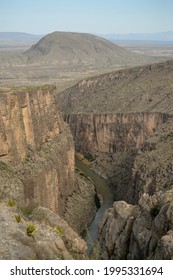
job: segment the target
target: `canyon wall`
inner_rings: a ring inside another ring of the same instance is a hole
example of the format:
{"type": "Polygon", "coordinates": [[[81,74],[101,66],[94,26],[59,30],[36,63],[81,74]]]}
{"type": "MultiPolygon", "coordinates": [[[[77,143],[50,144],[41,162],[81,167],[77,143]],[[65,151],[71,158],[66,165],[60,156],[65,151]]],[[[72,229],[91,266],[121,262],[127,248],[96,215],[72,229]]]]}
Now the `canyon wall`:
{"type": "Polygon", "coordinates": [[[25,158],[27,154],[27,144],[34,150],[38,149],[43,143],[50,141],[60,134],[62,129],[62,121],[59,114],[58,114],[54,99],[53,92],[55,88],[51,87],[46,89],[24,89],[20,88],[15,90],[5,90],[1,92],[0,97],[0,107],[1,141],[0,156],[7,157],[11,160],[16,162],[25,158]]]}
{"type": "Polygon", "coordinates": [[[56,104],[54,95],[55,87],[51,86],[45,86],[38,88],[27,88],[1,89],[0,96],[0,139],[1,183],[1,190],[0,197],[2,201],[5,198],[12,198],[19,200],[23,204],[32,202],[50,209],[57,213],[61,214],[64,210],[66,198],[74,191],[74,147],[71,134],[67,124],[65,124],[59,112],[56,104]]]}
{"type": "Polygon", "coordinates": [[[132,205],[122,201],[114,202],[113,207],[107,210],[100,226],[98,242],[101,249],[100,259],[113,259],[146,260],[172,260],[173,256],[173,201],[172,203],[173,195],[173,189],[159,197],[158,202],[160,202],[158,212],[154,211],[152,200],[153,197],[145,196],[143,203],[139,205],[132,205]],[[147,205],[147,200],[151,202],[147,205]]]}
{"type": "Polygon", "coordinates": [[[143,143],[152,132],[168,119],[168,115],[164,113],[145,113],[113,114],[70,114],[65,116],[65,121],[70,124],[70,126],[74,139],[77,151],[84,153],[84,154],[88,152],[93,153],[97,152],[110,153],[114,153],[118,151],[125,152],[132,148],[142,148],[143,143]]]}
{"type": "MultiPolygon", "coordinates": [[[[131,166],[130,179],[124,184],[117,180],[118,172],[117,172],[114,180],[117,182],[116,197],[120,196],[126,198],[126,202],[122,201],[116,201],[111,209],[107,209],[103,220],[100,226],[99,237],[99,242],[101,249],[101,258],[106,259],[173,259],[173,148],[173,123],[170,115],[170,119],[165,123],[154,133],[147,139],[143,146],[143,150],[138,150],[131,166]],[[131,200],[132,205],[127,202],[128,195],[131,200]],[[123,187],[125,190],[123,193],[123,187]]],[[[125,178],[127,172],[124,168],[124,176],[125,178]]]]}

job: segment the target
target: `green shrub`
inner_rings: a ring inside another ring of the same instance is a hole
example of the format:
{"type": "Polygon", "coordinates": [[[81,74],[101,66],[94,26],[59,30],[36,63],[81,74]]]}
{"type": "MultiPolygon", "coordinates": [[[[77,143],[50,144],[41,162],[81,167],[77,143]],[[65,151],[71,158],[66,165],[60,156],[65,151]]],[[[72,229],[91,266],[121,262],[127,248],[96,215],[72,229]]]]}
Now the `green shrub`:
{"type": "Polygon", "coordinates": [[[18,213],[18,215],[15,215],[15,219],[17,223],[20,223],[21,221],[21,217],[18,213]]]}
{"type": "Polygon", "coordinates": [[[9,199],[8,203],[10,207],[14,207],[15,205],[15,201],[13,199],[9,199]]]}
{"type": "Polygon", "coordinates": [[[37,227],[33,224],[32,223],[28,224],[28,225],[26,229],[28,237],[29,236],[33,236],[35,232],[36,228],[37,227]]]}
{"type": "Polygon", "coordinates": [[[85,155],[85,157],[86,159],[91,162],[95,160],[94,156],[92,154],[88,153],[85,155]]]}
{"type": "Polygon", "coordinates": [[[160,210],[159,205],[157,204],[153,205],[152,205],[150,209],[150,213],[153,218],[155,218],[159,212],[160,210]]]}
{"type": "Polygon", "coordinates": [[[63,235],[64,237],[64,233],[63,229],[59,226],[55,226],[52,231],[56,232],[58,236],[62,237],[63,235]]]}

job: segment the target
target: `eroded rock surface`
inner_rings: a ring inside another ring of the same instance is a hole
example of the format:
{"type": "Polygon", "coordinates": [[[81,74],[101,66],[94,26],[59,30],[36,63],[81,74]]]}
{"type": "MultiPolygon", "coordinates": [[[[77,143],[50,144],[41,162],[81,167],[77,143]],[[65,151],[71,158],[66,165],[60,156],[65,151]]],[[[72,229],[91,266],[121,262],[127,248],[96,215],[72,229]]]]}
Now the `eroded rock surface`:
{"type": "Polygon", "coordinates": [[[109,113],[105,114],[86,114],[70,114],[65,116],[65,120],[70,126],[73,136],[75,142],[76,150],[86,154],[88,152],[93,153],[97,152],[110,153],[114,153],[118,151],[127,152],[132,148],[136,148],[138,149],[142,147],[145,141],[153,132],[155,130],[168,119],[168,115],[163,113],[145,113],[113,114],[109,113]]]}
{"type": "MultiPolygon", "coordinates": [[[[138,193],[137,205],[130,205],[124,202],[115,202],[112,209],[108,210],[101,225],[100,230],[99,240],[102,254],[102,258],[113,259],[173,259],[173,204],[173,160],[172,149],[173,145],[172,128],[172,122],[166,123],[146,141],[143,150],[139,150],[136,155],[132,167],[132,175],[131,180],[133,184],[129,185],[129,188],[136,189],[138,193]],[[114,230],[112,230],[112,225],[114,225],[114,230]],[[133,181],[134,177],[137,180],[133,181]]],[[[121,195],[124,195],[123,190],[121,195]]]]}
{"type": "Polygon", "coordinates": [[[1,239],[0,244],[0,259],[20,259],[24,260],[29,259],[33,260],[38,259],[82,259],[86,258],[85,252],[86,248],[85,242],[78,236],[76,232],[72,230],[69,226],[60,216],[46,208],[40,207],[36,208],[30,215],[26,214],[27,213],[26,208],[20,210],[17,206],[11,207],[4,203],[0,203],[0,235],[1,239]],[[35,230],[32,235],[29,236],[27,233],[27,229],[28,225],[35,225],[35,230]],[[20,216],[21,218],[20,222],[17,223],[16,216],[20,216]]]}
{"type": "Polygon", "coordinates": [[[86,247],[85,242],[81,240],[76,232],[67,224],[67,222],[79,233],[81,233],[94,216],[96,210],[94,198],[95,196],[95,190],[92,182],[78,174],[75,182],[74,147],[72,136],[68,125],[64,122],[58,109],[54,94],[56,88],[52,86],[45,86],[43,87],[37,87],[5,89],[0,91],[0,191],[1,223],[0,237],[1,259],[53,259],[60,258],[69,259],[86,257],[85,253],[86,247]],[[26,231],[26,227],[30,220],[35,223],[35,217],[37,231],[33,238],[27,236],[26,231]],[[50,230],[56,226],[60,227],[64,233],[62,238],[57,238],[56,232],[50,230]],[[35,209],[35,216],[29,217],[20,212],[30,212],[30,209],[35,209]],[[22,218],[22,222],[18,223],[14,218],[19,213],[22,218]],[[11,204],[15,204],[15,209],[8,207],[11,204]],[[36,212],[41,212],[41,216],[36,215],[36,212]],[[62,217],[63,213],[66,221],[62,217]]]}
{"type": "Polygon", "coordinates": [[[114,202],[113,208],[108,210],[105,214],[104,218],[100,226],[99,237],[99,242],[101,255],[101,259],[173,259],[173,224],[171,218],[173,214],[172,207],[172,202],[164,204],[156,215],[152,209],[152,205],[150,205],[150,209],[146,210],[146,207],[140,207],[136,205],[132,205],[128,204],[123,201],[114,202]]]}
{"type": "Polygon", "coordinates": [[[16,180],[21,180],[16,189],[8,193],[9,188],[5,188],[3,181],[1,189],[4,189],[3,193],[1,192],[1,200],[4,192],[9,198],[20,199],[21,197],[21,202],[26,203],[32,202],[46,207],[58,213],[62,213],[64,209],[64,202],[66,198],[74,189],[74,152],[73,141],[68,127],[63,121],[56,104],[54,94],[55,88],[50,86],[39,88],[27,88],[11,89],[5,90],[0,93],[0,130],[1,134],[0,141],[1,152],[0,160],[3,161],[1,170],[5,170],[6,176],[2,171],[2,175],[8,186],[16,180]],[[15,176],[10,175],[14,172],[15,176]]]}
{"type": "Polygon", "coordinates": [[[68,223],[76,232],[80,234],[84,231],[86,230],[86,226],[91,223],[97,211],[95,199],[96,193],[95,187],[89,178],[86,177],[82,171],[78,170],[77,170],[75,174],[75,183],[76,187],[74,192],[66,199],[65,210],[63,214],[64,219],[68,222],[68,223]]]}

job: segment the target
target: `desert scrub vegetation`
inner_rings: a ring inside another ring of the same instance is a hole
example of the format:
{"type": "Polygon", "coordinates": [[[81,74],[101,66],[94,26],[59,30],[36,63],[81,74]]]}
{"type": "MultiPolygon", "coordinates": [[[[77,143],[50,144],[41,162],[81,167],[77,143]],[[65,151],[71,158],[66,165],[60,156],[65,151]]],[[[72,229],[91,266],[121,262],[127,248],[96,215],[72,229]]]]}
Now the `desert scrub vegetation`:
{"type": "Polygon", "coordinates": [[[160,208],[158,204],[155,204],[151,206],[150,209],[150,213],[151,217],[155,218],[158,214],[160,210],[160,208]]]}
{"type": "Polygon", "coordinates": [[[14,199],[9,199],[8,204],[10,207],[14,207],[15,205],[15,203],[14,199]]]}
{"type": "Polygon", "coordinates": [[[36,85],[37,86],[31,85],[26,86],[12,87],[11,89],[14,93],[17,92],[24,92],[41,90],[51,90],[56,88],[56,86],[52,85],[45,84],[45,85],[38,86],[36,85]]]}
{"type": "Polygon", "coordinates": [[[20,214],[16,214],[18,215],[15,215],[15,220],[18,224],[19,223],[21,222],[21,218],[20,214]]]}
{"type": "Polygon", "coordinates": [[[33,236],[36,230],[36,226],[32,223],[31,223],[27,225],[26,230],[28,236],[33,236]]]}
{"type": "Polygon", "coordinates": [[[91,162],[95,160],[95,158],[91,153],[87,153],[85,156],[86,159],[91,162]]]}
{"type": "Polygon", "coordinates": [[[60,237],[63,237],[64,236],[64,232],[62,228],[58,225],[56,226],[51,230],[54,232],[60,237]]]}

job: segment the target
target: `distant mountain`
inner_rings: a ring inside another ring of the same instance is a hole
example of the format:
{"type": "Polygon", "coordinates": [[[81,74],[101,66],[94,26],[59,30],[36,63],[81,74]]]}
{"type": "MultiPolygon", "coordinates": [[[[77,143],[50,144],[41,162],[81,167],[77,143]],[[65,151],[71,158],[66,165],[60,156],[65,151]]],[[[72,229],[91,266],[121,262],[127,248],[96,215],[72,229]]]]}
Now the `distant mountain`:
{"type": "Polygon", "coordinates": [[[78,67],[84,67],[88,69],[99,68],[99,69],[106,68],[136,65],[143,64],[151,61],[151,58],[136,54],[114,44],[109,41],[97,36],[89,34],[83,33],[61,32],[54,32],[47,35],[25,52],[25,56],[27,56],[29,62],[33,63],[37,62],[44,63],[51,63],[59,65],[61,67],[67,67],[71,68],[78,67]]]}
{"type": "Polygon", "coordinates": [[[40,40],[43,35],[37,35],[25,33],[19,32],[0,32],[0,41],[36,41],[40,40]]]}
{"type": "Polygon", "coordinates": [[[133,40],[140,41],[138,40],[145,41],[173,41],[173,31],[167,31],[169,32],[151,33],[140,33],[134,34],[136,33],[126,34],[111,34],[99,35],[102,37],[109,40],[133,40]]]}

